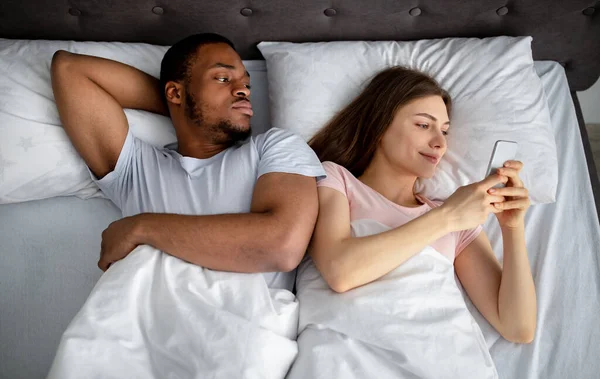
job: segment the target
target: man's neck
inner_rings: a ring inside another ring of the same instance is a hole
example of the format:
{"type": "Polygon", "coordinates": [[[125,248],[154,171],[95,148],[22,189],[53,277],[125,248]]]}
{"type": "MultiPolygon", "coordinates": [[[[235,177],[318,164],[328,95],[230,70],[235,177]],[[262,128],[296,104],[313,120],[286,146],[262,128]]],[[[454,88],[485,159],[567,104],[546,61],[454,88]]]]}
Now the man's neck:
{"type": "Polygon", "coordinates": [[[209,145],[201,146],[197,145],[193,146],[189,145],[182,145],[180,141],[178,144],[178,151],[182,156],[195,158],[200,159],[207,159],[218,154],[227,148],[229,146],[221,146],[209,145]]]}
{"type": "Polygon", "coordinates": [[[193,134],[189,133],[183,133],[177,130],[178,149],[177,149],[180,155],[200,159],[207,159],[218,154],[231,146],[230,144],[224,144],[216,142],[214,136],[208,136],[199,131],[193,134]]]}

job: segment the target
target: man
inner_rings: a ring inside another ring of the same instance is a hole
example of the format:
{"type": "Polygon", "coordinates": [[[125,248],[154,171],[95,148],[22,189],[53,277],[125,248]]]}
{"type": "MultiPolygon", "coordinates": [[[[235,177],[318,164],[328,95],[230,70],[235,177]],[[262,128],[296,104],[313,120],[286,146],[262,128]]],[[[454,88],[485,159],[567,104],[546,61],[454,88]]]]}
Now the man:
{"type": "Polygon", "coordinates": [[[98,186],[122,211],[125,218],[111,224],[103,233],[99,267],[105,271],[114,263],[124,258],[139,245],[148,245],[187,262],[213,270],[243,273],[262,273],[270,288],[291,288],[293,277],[282,273],[294,270],[302,258],[309,242],[318,212],[316,181],[324,172],[316,156],[300,138],[282,130],[272,129],[259,136],[251,137],[250,77],[231,42],[222,36],[211,34],[200,34],[188,37],[172,46],[162,59],[160,81],[132,67],[105,59],[59,51],[54,55],[51,69],[54,94],[64,128],[76,149],[86,162],[98,186]],[[134,137],[129,130],[123,108],[141,109],[170,116],[177,135],[177,150],[153,147],[134,137]]]}

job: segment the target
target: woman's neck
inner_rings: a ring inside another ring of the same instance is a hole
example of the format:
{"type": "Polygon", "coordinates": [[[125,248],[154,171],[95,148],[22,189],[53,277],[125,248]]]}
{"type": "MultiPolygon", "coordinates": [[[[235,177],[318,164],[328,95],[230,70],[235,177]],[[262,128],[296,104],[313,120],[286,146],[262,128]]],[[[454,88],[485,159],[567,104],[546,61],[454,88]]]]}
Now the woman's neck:
{"type": "Polygon", "coordinates": [[[358,179],[362,182],[375,190],[391,201],[399,205],[406,207],[416,207],[422,204],[415,196],[413,189],[417,178],[411,175],[396,171],[389,165],[385,164],[378,164],[373,161],[358,179]]]}

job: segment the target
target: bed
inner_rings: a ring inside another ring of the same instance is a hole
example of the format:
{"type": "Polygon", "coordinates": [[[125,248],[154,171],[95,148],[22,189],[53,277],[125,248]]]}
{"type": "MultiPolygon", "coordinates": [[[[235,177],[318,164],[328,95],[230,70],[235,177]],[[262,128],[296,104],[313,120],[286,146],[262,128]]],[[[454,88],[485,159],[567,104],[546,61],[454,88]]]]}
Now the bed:
{"type": "MultiPolygon", "coordinates": [[[[516,346],[501,339],[473,308],[474,316],[481,326],[501,378],[596,378],[600,369],[600,332],[594,320],[600,310],[600,189],[583,120],[575,91],[583,90],[593,84],[600,74],[600,4],[588,1],[504,2],[470,0],[453,2],[331,1],[231,1],[227,2],[191,1],[148,2],[136,0],[113,2],[75,0],[53,4],[37,0],[7,0],[0,5],[0,38],[140,42],[168,45],[188,34],[200,31],[212,31],[231,37],[251,74],[255,114],[254,131],[259,133],[269,128],[269,108],[265,63],[256,47],[259,41],[406,40],[447,37],[510,35],[532,35],[536,72],[542,81],[551,115],[551,122],[558,151],[559,177],[556,203],[532,206],[528,213],[526,230],[539,307],[537,339],[530,345],[516,346]]],[[[0,206],[0,378],[40,378],[46,376],[61,335],[102,273],[96,267],[102,230],[121,214],[106,198],[82,200],[74,197],[58,197],[0,206]]],[[[500,238],[498,226],[490,219],[484,226],[497,252],[500,238]]]]}

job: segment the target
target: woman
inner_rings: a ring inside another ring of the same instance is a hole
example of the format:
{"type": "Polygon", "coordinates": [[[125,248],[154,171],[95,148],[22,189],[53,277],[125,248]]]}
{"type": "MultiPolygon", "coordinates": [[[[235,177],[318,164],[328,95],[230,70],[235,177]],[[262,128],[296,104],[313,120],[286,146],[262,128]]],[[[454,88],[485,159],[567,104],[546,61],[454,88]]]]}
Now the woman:
{"type": "Polygon", "coordinates": [[[518,343],[531,343],[536,327],[536,295],[527,255],[524,231],[524,217],[529,204],[528,193],[519,177],[523,163],[511,160],[494,174],[480,182],[459,188],[445,203],[434,202],[414,192],[416,179],[433,177],[437,165],[446,151],[451,98],[432,78],[415,71],[394,66],[379,73],[356,99],[332,119],[309,143],[324,163],[328,177],[318,183],[320,211],[309,253],[298,272],[298,296],[300,303],[299,355],[289,377],[334,378],[400,378],[478,378],[498,377],[481,332],[468,312],[454,278],[455,273],[472,302],[491,325],[507,340],[518,343]],[[481,226],[491,212],[495,215],[502,230],[504,259],[501,267],[481,226]],[[505,183],[504,188],[492,188],[499,183],[505,183]]]}

